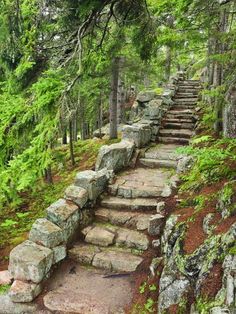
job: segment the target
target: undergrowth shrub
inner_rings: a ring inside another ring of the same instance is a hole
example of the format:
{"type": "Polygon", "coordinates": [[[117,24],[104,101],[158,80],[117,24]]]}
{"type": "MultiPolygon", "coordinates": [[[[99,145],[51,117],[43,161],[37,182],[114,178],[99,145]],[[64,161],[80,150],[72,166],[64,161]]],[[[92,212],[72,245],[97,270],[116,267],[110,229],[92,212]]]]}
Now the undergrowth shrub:
{"type": "Polygon", "coordinates": [[[195,190],[202,187],[203,185],[210,184],[218,182],[223,178],[227,179],[231,179],[235,178],[236,174],[236,154],[235,156],[236,148],[236,139],[215,139],[210,136],[203,136],[194,139],[189,147],[186,147],[179,149],[179,152],[193,156],[195,160],[194,164],[192,168],[188,173],[183,175],[182,178],[184,182],[181,189],[184,190],[195,190]]]}

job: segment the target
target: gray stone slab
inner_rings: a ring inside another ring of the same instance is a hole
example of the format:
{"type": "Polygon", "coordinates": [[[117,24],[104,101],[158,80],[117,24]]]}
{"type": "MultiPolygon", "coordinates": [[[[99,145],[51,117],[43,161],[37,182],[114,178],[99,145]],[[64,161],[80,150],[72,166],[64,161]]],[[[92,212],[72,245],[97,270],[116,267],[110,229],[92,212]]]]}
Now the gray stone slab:
{"type": "Polygon", "coordinates": [[[109,178],[109,174],[107,169],[103,169],[99,171],[96,171],[88,170],[77,173],[75,180],[75,185],[83,188],[87,190],[89,194],[89,199],[93,201],[96,200],[99,195],[104,191],[107,186],[109,178]]]}
{"type": "Polygon", "coordinates": [[[25,281],[31,281],[35,283],[41,282],[45,276],[49,271],[52,265],[53,259],[53,252],[48,248],[38,245],[31,241],[27,240],[14,248],[10,253],[9,264],[9,270],[14,279],[25,281]]]}
{"type": "Polygon", "coordinates": [[[65,194],[65,199],[72,201],[78,205],[80,207],[78,208],[83,208],[86,203],[87,203],[88,199],[88,191],[85,189],[84,188],[73,185],[71,185],[66,189],[65,194]]]}
{"type": "Polygon", "coordinates": [[[85,241],[88,243],[94,244],[96,245],[105,246],[105,247],[113,244],[115,239],[115,233],[105,228],[99,227],[100,226],[96,226],[90,230],[87,234],[85,238],[85,241]]]}
{"type": "Polygon", "coordinates": [[[51,248],[57,246],[63,242],[64,238],[62,229],[50,221],[44,218],[39,218],[41,219],[37,219],[33,225],[29,234],[29,240],[41,245],[51,248]]]}
{"type": "Polygon", "coordinates": [[[42,290],[42,286],[39,284],[30,283],[17,280],[12,284],[12,285],[9,291],[9,294],[10,298],[13,302],[22,303],[27,303],[31,302],[40,294],[42,290]]]}

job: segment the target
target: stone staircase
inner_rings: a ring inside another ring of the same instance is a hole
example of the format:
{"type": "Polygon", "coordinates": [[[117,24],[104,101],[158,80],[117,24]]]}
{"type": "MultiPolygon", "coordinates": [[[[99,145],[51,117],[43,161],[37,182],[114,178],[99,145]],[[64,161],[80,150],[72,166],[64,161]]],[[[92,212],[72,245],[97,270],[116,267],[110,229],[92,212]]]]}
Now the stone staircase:
{"type": "Polygon", "coordinates": [[[195,110],[198,99],[199,92],[201,89],[200,82],[196,80],[179,80],[178,85],[177,93],[175,94],[173,106],[167,112],[163,120],[161,129],[160,129],[158,138],[159,142],[164,143],[188,144],[190,139],[194,134],[194,129],[197,118],[196,112],[195,110]]]}
{"type": "Polygon", "coordinates": [[[146,150],[138,161],[138,166],[134,169],[129,169],[120,173],[112,184],[109,185],[108,192],[102,199],[99,206],[95,210],[95,218],[93,224],[83,229],[80,238],[69,251],[69,256],[73,261],[82,265],[88,265],[100,269],[104,269],[109,272],[133,272],[140,266],[143,261],[143,252],[147,250],[150,246],[150,236],[159,236],[161,231],[161,227],[165,218],[162,210],[158,204],[166,197],[170,196],[171,192],[168,187],[173,177],[173,169],[176,169],[179,156],[176,152],[176,149],[189,143],[190,138],[193,136],[196,119],[196,114],[195,109],[198,99],[198,93],[200,89],[200,85],[199,81],[187,80],[181,80],[178,84],[178,90],[175,96],[173,106],[165,115],[162,126],[159,133],[159,144],[146,150]]]}
{"type": "Polygon", "coordinates": [[[95,211],[95,220],[92,225],[82,230],[82,234],[80,239],[69,252],[69,257],[76,262],[85,265],[89,265],[97,268],[104,269],[109,272],[134,272],[143,261],[142,253],[149,248],[150,244],[149,235],[153,235],[160,232],[160,226],[163,222],[164,217],[162,213],[158,208],[158,203],[161,199],[161,195],[166,184],[172,174],[170,171],[161,168],[157,169],[150,169],[140,167],[125,171],[118,175],[114,183],[109,186],[108,193],[101,201],[99,206],[95,211]]]}

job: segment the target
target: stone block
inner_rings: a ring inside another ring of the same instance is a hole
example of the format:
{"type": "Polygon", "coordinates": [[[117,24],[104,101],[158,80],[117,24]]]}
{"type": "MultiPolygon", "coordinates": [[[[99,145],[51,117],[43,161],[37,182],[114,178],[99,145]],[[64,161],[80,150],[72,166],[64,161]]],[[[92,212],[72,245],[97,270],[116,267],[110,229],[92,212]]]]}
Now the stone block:
{"type": "Polygon", "coordinates": [[[44,218],[39,218],[41,219],[37,219],[33,225],[29,234],[29,240],[41,245],[45,246],[49,248],[52,248],[58,245],[63,242],[64,238],[63,237],[63,233],[62,229],[50,221],[44,218]]]}
{"type": "Polygon", "coordinates": [[[42,290],[42,286],[39,284],[24,282],[19,280],[15,280],[10,289],[9,294],[10,298],[13,302],[20,303],[26,303],[31,302],[40,294],[42,290]]]}
{"type": "Polygon", "coordinates": [[[41,282],[45,276],[49,271],[52,265],[53,259],[53,253],[51,249],[39,245],[31,241],[27,240],[14,248],[10,254],[9,265],[9,269],[11,276],[15,279],[25,281],[31,281],[35,283],[41,282]]]}
{"type": "Polygon", "coordinates": [[[140,103],[144,103],[149,102],[154,99],[157,95],[158,94],[154,91],[150,90],[151,91],[143,91],[138,94],[136,100],[140,103]]]}
{"type": "Polygon", "coordinates": [[[155,236],[160,235],[160,234],[162,230],[163,225],[164,227],[164,223],[165,217],[163,215],[158,214],[151,216],[151,217],[149,221],[148,232],[151,236],[155,236]]]}
{"type": "Polygon", "coordinates": [[[109,170],[114,170],[112,171],[116,172],[128,166],[132,156],[134,149],[134,145],[133,141],[127,141],[123,140],[119,143],[117,143],[110,145],[106,145],[102,146],[97,157],[96,168],[97,171],[102,169],[105,168],[109,170]]]}
{"type": "Polygon", "coordinates": [[[88,191],[89,199],[92,201],[96,200],[99,195],[104,191],[107,186],[109,178],[109,173],[108,173],[107,169],[101,169],[103,170],[97,171],[88,170],[77,173],[75,180],[75,185],[79,187],[81,187],[87,190],[88,191]]]}
{"type": "Polygon", "coordinates": [[[137,148],[141,148],[145,146],[150,142],[151,138],[151,132],[152,134],[151,128],[149,125],[136,123],[131,126],[130,125],[124,126],[122,135],[124,140],[134,141],[135,145],[137,148]]]}
{"type": "Polygon", "coordinates": [[[87,203],[88,199],[88,194],[87,190],[81,187],[75,186],[76,185],[71,185],[66,189],[65,194],[65,199],[72,201],[78,205],[80,207],[78,208],[83,208],[86,203],[87,203]]]}
{"type": "Polygon", "coordinates": [[[67,254],[66,247],[65,245],[59,245],[61,246],[57,246],[52,249],[53,253],[53,264],[55,264],[61,261],[65,258],[67,254]]]}
{"type": "Polygon", "coordinates": [[[146,107],[144,111],[144,113],[145,117],[151,120],[155,120],[161,117],[162,109],[163,100],[161,99],[157,99],[150,101],[146,107]]]}
{"type": "Polygon", "coordinates": [[[7,270],[3,271],[0,271],[0,286],[2,285],[6,285],[11,284],[13,278],[12,277],[9,271],[7,270]]]}
{"type": "Polygon", "coordinates": [[[69,241],[76,231],[78,227],[80,216],[78,206],[65,200],[66,199],[60,199],[54,203],[49,207],[46,209],[47,215],[47,219],[49,220],[60,227],[63,231],[64,240],[69,241]]]}
{"type": "Polygon", "coordinates": [[[85,242],[90,243],[92,244],[106,247],[113,244],[115,239],[115,233],[109,230],[107,230],[101,227],[94,227],[88,232],[85,238],[85,242]]]}

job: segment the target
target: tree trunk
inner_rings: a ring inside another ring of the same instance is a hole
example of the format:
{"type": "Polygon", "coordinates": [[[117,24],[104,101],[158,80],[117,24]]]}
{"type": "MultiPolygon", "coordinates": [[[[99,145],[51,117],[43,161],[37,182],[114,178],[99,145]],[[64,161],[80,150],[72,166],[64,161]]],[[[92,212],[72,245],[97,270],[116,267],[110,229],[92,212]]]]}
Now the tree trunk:
{"type": "Polygon", "coordinates": [[[171,71],[172,55],[171,47],[167,46],[166,49],[166,56],[165,71],[165,81],[167,81],[168,82],[170,77],[171,71]]]}
{"type": "Polygon", "coordinates": [[[70,121],[69,124],[69,137],[70,143],[69,141],[70,145],[70,157],[72,166],[76,165],[75,164],[74,152],[73,137],[73,130],[72,121],[70,121]]]}
{"type": "Polygon", "coordinates": [[[45,181],[49,184],[53,184],[53,180],[51,166],[47,166],[49,167],[45,170],[45,181]]]}
{"type": "MultiPolygon", "coordinates": [[[[217,134],[218,134],[222,131],[223,127],[223,121],[222,123],[223,114],[222,101],[219,96],[216,96],[215,103],[216,122],[215,123],[214,128],[217,134]]],[[[214,84],[215,88],[216,88],[222,85],[223,72],[223,68],[222,64],[218,61],[216,61],[214,69],[214,84]]],[[[223,34],[226,30],[226,12],[225,10],[221,10],[219,14],[218,33],[223,34]]],[[[216,54],[220,54],[224,53],[224,48],[221,37],[216,42],[216,54]]]]}
{"type": "Polygon", "coordinates": [[[65,127],[63,131],[62,140],[62,144],[65,145],[67,144],[67,128],[65,127]]]}
{"type": "Polygon", "coordinates": [[[118,93],[119,73],[119,67],[120,59],[121,58],[117,57],[113,59],[112,72],[111,88],[110,105],[110,139],[116,139],[118,136],[117,117],[117,113],[118,93]]]}
{"type": "Polygon", "coordinates": [[[102,136],[102,127],[103,123],[102,122],[103,118],[102,115],[103,111],[102,104],[102,93],[100,93],[99,107],[98,110],[98,122],[99,134],[99,138],[103,137],[102,136]]]}

